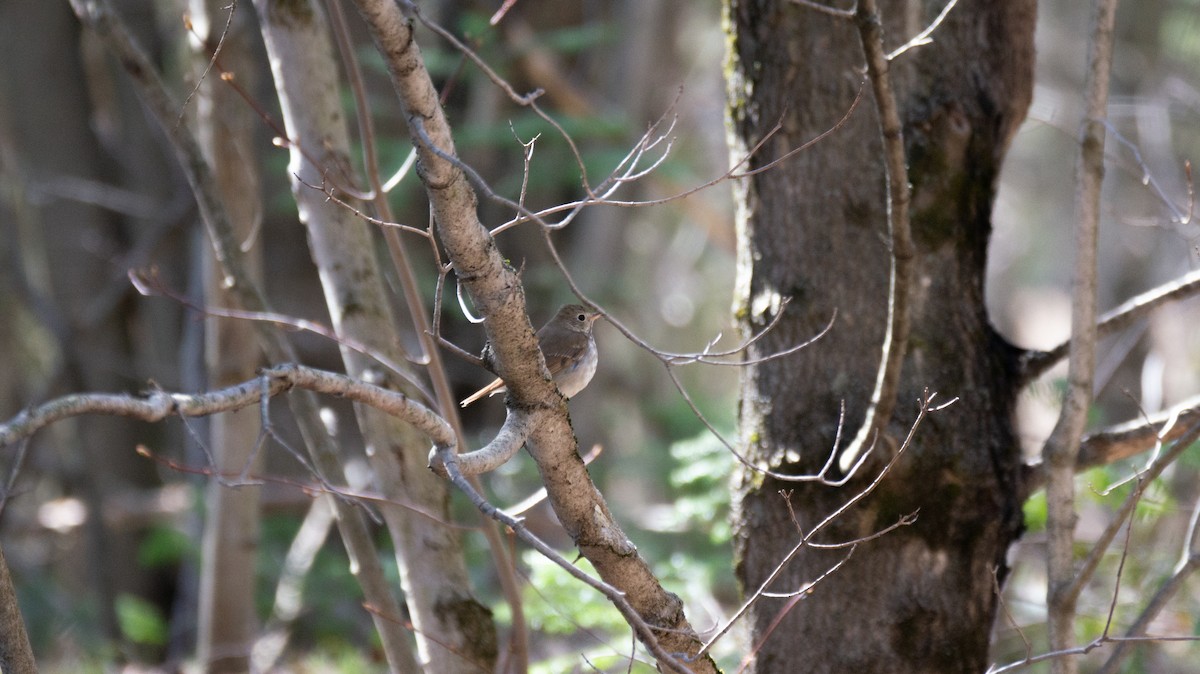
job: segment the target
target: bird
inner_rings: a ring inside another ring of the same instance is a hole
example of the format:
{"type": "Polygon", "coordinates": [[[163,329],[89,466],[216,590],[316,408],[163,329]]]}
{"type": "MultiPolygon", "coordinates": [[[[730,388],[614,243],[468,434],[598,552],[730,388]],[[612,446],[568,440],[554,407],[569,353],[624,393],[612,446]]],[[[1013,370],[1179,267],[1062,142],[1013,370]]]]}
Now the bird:
{"type": "MultiPolygon", "coordinates": [[[[600,314],[578,304],[569,304],[560,308],[555,316],[537,332],[537,338],[551,376],[564,397],[571,398],[584,389],[594,376],[598,361],[598,353],[593,334],[593,324],[600,314]]],[[[499,378],[465,399],[459,404],[464,408],[482,398],[505,392],[506,388],[503,381],[499,378]]]]}

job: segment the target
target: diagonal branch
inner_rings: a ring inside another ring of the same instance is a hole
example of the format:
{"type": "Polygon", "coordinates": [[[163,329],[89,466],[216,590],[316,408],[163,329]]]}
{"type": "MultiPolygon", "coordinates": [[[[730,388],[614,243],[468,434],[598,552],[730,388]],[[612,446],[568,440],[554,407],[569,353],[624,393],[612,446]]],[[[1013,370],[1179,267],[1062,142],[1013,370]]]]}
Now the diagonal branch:
{"type": "MultiPolygon", "coordinates": [[[[549,501],[564,528],[605,581],[626,594],[624,600],[651,629],[643,632],[631,621],[646,647],[662,646],[656,653],[660,667],[678,669],[677,659],[697,656],[700,641],[687,619],[680,598],[666,591],[620,528],[578,456],[577,445],[564,401],[551,380],[527,314],[520,278],[503,260],[492,236],[479,220],[477,196],[461,166],[448,158],[457,156],[450,129],[412,31],[413,5],[407,2],[400,6],[390,0],[354,0],[386,64],[418,157],[418,173],[425,187],[437,229],[447,257],[484,320],[484,327],[492,346],[498,373],[508,383],[509,405],[530,415],[530,431],[526,444],[546,485],[549,501]]],[[[706,655],[689,662],[694,672],[714,672],[717,665],[706,655]]],[[[474,491],[465,480],[457,479],[454,484],[469,495],[474,491]]]]}
{"type": "Polygon", "coordinates": [[[1173,441],[1182,436],[1190,426],[1200,420],[1200,396],[1195,396],[1168,410],[1163,411],[1146,421],[1123,424],[1087,436],[1082,440],[1077,470],[1083,470],[1125,459],[1148,450],[1157,442],[1173,441]],[[1163,428],[1168,424],[1170,428],[1163,432],[1163,428]]]}
{"type": "MultiPolygon", "coordinates": [[[[1147,451],[1159,444],[1176,441],[1190,431],[1191,427],[1200,421],[1200,394],[1143,420],[1122,423],[1083,437],[1080,444],[1080,450],[1076,465],[1076,473],[1130,458],[1147,451]]],[[[1041,462],[1025,466],[1024,487],[1022,502],[1030,494],[1045,486],[1046,474],[1041,462]]]]}
{"type": "MultiPolygon", "coordinates": [[[[1173,281],[1133,297],[1101,316],[1096,326],[1097,340],[1106,337],[1139,321],[1161,306],[1172,302],[1190,298],[1200,294],[1200,269],[1189,273],[1173,281]]],[[[1067,340],[1050,350],[1029,352],[1023,358],[1019,378],[1022,384],[1028,384],[1066,357],[1072,341],[1067,340]]]]}

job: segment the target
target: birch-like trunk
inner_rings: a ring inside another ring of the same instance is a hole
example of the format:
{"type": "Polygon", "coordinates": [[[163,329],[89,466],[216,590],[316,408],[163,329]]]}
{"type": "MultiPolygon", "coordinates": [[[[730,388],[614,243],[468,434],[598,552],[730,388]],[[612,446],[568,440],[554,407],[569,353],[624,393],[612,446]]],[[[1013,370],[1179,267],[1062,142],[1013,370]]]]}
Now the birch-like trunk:
{"type": "MultiPolygon", "coordinates": [[[[323,12],[314,4],[255,1],[288,133],[292,144],[289,171],[293,176],[293,189],[337,334],[367,346],[398,364],[403,358],[368,225],[347,209],[328,200],[323,192],[310,186],[346,179],[350,148],[347,127],[338,96],[340,90],[335,61],[323,12]]],[[[358,406],[356,412],[378,488],[388,498],[421,509],[423,516],[399,505],[379,504],[391,534],[423,667],[430,672],[475,672],[492,667],[496,654],[496,635],[489,611],[471,596],[461,541],[456,530],[439,522],[451,521],[447,486],[427,469],[429,441],[411,427],[381,412],[358,406]]],[[[409,386],[366,356],[343,346],[342,353],[348,375],[386,382],[402,391],[409,386]]]]}
{"type": "MultiPolygon", "coordinates": [[[[256,564],[260,533],[259,486],[248,484],[234,488],[210,478],[205,489],[205,518],[201,554],[197,648],[199,661],[210,672],[246,672],[258,627],[255,602],[256,564]]],[[[234,91],[218,77],[214,68],[202,82],[196,97],[196,134],[205,151],[238,240],[251,243],[245,257],[250,274],[261,283],[262,243],[257,237],[262,211],[258,172],[259,158],[254,155],[254,131],[260,121],[234,91]]],[[[205,360],[209,389],[217,389],[251,378],[263,360],[252,323],[210,316],[206,321],[205,360]]],[[[256,453],[261,426],[256,413],[218,415],[210,420],[208,442],[219,473],[234,480],[245,471],[257,472],[264,460],[261,451],[256,453]]],[[[197,73],[209,67],[211,56],[222,36],[230,10],[225,0],[193,0],[191,7],[194,35],[205,42],[194,47],[197,73]]],[[[256,71],[249,58],[250,13],[235,11],[220,54],[222,67],[238,74],[241,87],[253,86],[247,78],[256,71]]],[[[208,252],[205,263],[205,301],[208,306],[225,307],[237,304],[223,284],[224,274],[208,252]]]]}

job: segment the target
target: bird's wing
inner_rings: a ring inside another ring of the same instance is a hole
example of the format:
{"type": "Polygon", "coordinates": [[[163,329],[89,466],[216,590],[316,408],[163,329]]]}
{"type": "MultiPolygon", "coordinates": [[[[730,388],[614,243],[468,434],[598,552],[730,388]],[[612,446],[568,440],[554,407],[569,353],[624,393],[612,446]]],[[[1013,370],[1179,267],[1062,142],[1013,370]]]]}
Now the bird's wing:
{"type": "Polygon", "coordinates": [[[588,346],[588,336],[581,333],[571,333],[570,338],[557,341],[556,348],[547,350],[545,343],[540,344],[549,371],[552,378],[565,369],[568,364],[576,362],[582,357],[588,346]]]}

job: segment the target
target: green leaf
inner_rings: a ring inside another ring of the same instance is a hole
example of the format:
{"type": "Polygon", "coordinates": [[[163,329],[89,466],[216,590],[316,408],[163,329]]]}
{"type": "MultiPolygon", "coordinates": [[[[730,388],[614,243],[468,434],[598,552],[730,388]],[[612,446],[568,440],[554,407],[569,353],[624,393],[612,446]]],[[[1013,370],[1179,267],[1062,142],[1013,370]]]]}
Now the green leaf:
{"type": "Polygon", "coordinates": [[[155,646],[166,645],[168,638],[168,626],[157,606],[141,598],[131,594],[122,594],[116,598],[115,607],[120,629],[125,638],[134,643],[155,646]]]}
{"type": "Polygon", "coordinates": [[[167,526],[160,526],[152,529],[142,542],[138,550],[138,563],[147,568],[160,568],[173,566],[181,561],[185,556],[193,555],[198,551],[192,539],[177,529],[167,526]]]}
{"type": "Polygon", "coordinates": [[[1023,506],[1024,519],[1027,530],[1031,533],[1045,530],[1047,519],[1047,504],[1045,490],[1037,492],[1026,501],[1023,506]]]}

